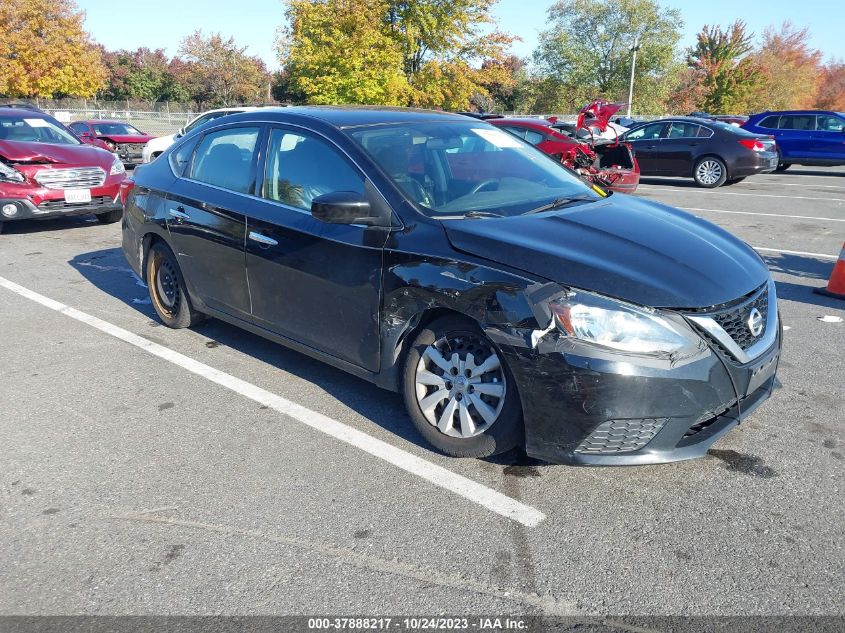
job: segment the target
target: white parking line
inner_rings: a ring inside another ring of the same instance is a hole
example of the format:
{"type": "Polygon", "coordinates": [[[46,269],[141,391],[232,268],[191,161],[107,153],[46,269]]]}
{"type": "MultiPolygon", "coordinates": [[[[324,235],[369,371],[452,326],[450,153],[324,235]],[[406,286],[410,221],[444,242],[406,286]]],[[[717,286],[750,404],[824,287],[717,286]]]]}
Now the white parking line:
{"type": "Polygon", "coordinates": [[[818,197],[804,196],[793,196],[773,194],[742,193],[738,192],[729,192],[717,190],[705,190],[682,187],[674,188],[670,188],[658,186],[640,185],[638,191],[643,189],[659,191],[665,191],[676,192],[680,191],[689,192],[693,192],[701,194],[753,197],[781,198],[788,199],[830,201],[845,202],[845,198],[818,197]]]}
{"type": "MultiPolygon", "coordinates": [[[[776,184],[779,186],[792,186],[796,187],[817,188],[845,189],[845,186],[837,185],[808,184],[798,183],[789,183],[777,182],[774,180],[769,180],[769,181],[760,181],[759,184],[763,184],[763,182],[767,184],[776,184]]],[[[748,183],[751,184],[757,184],[756,182],[754,183],[748,183]]]]}
{"type": "Polygon", "coordinates": [[[773,252],[813,257],[817,258],[834,260],[838,260],[838,256],[818,253],[789,250],[774,248],[752,246],[753,249],[757,251],[773,252]]]}
{"type": "Polygon", "coordinates": [[[0,277],[0,286],[32,301],[92,327],[230,390],[374,456],[505,517],[529,527],[535,527],[546,518],[543,513],[499,492],[423,459],[326,416],[186,356],[98,318],[82,312],[0,277]]]}
{"type": "Polygon", "coordinates": [[[707,212],[759,216],[764,216],[786,218],[812,220],[839,222],[845,222],[845,218],[830,218],[813,216],[790,215],[771,213],[747,212],[715,209],[701,208],[676,207],[686,211],[707,212]]]}

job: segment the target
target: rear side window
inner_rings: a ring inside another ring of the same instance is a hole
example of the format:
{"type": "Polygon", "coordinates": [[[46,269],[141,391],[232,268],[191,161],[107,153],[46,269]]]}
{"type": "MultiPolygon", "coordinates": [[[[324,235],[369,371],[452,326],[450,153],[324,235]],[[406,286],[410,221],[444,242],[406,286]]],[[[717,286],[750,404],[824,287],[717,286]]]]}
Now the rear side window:
{"type": "Polygon", "coordinates": [[[670,126],[667,136],[668,139],[681,138],[691,138],[700,136],[699,132],[701,128],[700,126],[692,123],[684,122],[673,122],[670,126]]]}
{"type": "Polygon", "coordinates": [[[524,140],[526,139],[526,128],[521,128],[510,126],[502,126],[506,131],[524,140]]]}
{"type": "Polygon", "coordinates": [[[817,129],[820,131],[842,132],[845,127],[845,120],[835,116],[829,115],[818,115],[817,120],[817,129]]]}
{"type": "Polygon", "coordinates": [[[765,117],[762,121],[761,120],[758,124],[759,127],[770,129],[778,129],[778,125],[780,117],[779,115],[765,117]]]}
{"type": "Polygon", "coordinates": [[[343,191],[364,195],[364,179],[334,146],[320,138],[300,131],[294,132],[275,128],[271,133],[265,169],[264,197],[299,209],[310,210],[313,199],[322,195],[343,191]]]}
{"type": "Polygon", "coordinates": [[[803,131],[814,130],[815,128],[815,115],[783,115],[780,120],[779,128],[782,129],[803,131]]]}
{"type": "Polygon", "coordinates": [[[260,128],[236,127],[205,134],[198,146],[190,170],[190,177],[195,180],[229,190],[242,193],[250,193],[254,177],[254,160],[255,150],[260,132],[260,128]]]}
{"type": "Polygon", "coordinates": [[[526,130],[525,139],[528,142],[533,145],[537,145],[543,142],[545,138],[543,134],[533,130],[526,130]]]}
{"type": "Polygon", "coordinates": [[[181,177],[185,175],[187,166],[189,165],[194,149],[197,145],[198,139],[195,138],[182,144],[169,154],[169,159],[170,165],[174,175],[181,177]]]}

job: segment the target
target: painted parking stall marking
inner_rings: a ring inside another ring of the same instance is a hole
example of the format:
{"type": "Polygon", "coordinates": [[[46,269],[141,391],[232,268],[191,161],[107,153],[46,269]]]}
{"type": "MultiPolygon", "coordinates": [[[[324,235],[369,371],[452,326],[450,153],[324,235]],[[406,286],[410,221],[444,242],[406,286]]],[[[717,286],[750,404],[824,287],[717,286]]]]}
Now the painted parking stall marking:
{"type": "Polygon", "coordinates": [[[845,218],[833,218],[813,216],[789,215],[774,213],[753,212],[703,208],[687,207],[675,207],[686,211],[697,212],[707,212],[727,214],[761,216],[786,218],[791,219],[813,220],[835,222],[845,222],[845,218]]]}
{"type": "Polygon", "coordinates": [[[679,191],[690,192],[694,192],[700,194],[752,197],[777,198],[801,200],[813,200],[835,202],[845,202],[845,198],[820,197],[806,196],[797,196],[774,194],[751,193],[731,192],[710,189],[704,190],[682,187],[670,188],[665,186],[645,185],[640,185],[637,190],[660,191],[668,191],[675,192],[679,191]]]}
{"type": "Polygon", "coordinates": [[[546,518],[542,512],[492,489],[319,413],[142,337],[117,326],[37,293],[0,276],[0,286],[18,295],[78,321],[241,395],[323,433],[348,444],[500,515],[529,527],[535,527],[546,518]]]}

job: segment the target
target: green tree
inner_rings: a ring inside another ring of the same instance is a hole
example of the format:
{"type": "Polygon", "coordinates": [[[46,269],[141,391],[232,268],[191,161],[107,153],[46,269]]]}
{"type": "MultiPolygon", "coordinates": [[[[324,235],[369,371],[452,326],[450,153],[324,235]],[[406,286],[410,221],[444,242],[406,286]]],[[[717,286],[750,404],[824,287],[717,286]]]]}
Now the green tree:
{"type": "Polygon", "coordinates": [[[218,32],[206,37],[199,30],[182,40],[179,51],[180,56],[190,72],[182,75],[180,80],[190,92],[194,100],[203,105],[228,106],[237,103],[265,101],[270,83],[270,75],[262,59],[246,54],[247,47],[238,47],[232,38],[224,39],[218,32]]]}
{"type": "Polygon", "coordinates": [[[326,0],[322,2],[307,0],[292,0],[288,5],[287,16],[289,26],[281,30],[278,42],[279,55],[287,78],[287,90],[295,95],[302,94],[306,102],[320,104],[368,104],[399,105],[407,102],[410,90],[407,80],[402,71],[402,51],[397,41],[389,36],[384,22],[389,7],[385,1],[326,0]]]}
{"type": "Polygon", "coordinates": [[[696,45],[688,51],[687,61],[694,74],[694,78],[701,87],[701,94],[697,105],[700,110],[717,113],[737,113],[747,111],[756,91],[760,89],[764,79],[757,60],[753,54],[753,34],[747,32],[745,23],[738,20],[725,30],[718,26],[706,25],[698,35],[696,45]]]}
{"type": "Polygon", "coordinates": [[[615,100],[627,100],[633,44],[637,40],[640,46],[637,56],[634,101],[636,112],[661,113],[670,90],[667,76],[677,55],[677,47],[683,22],[677,9],[661,9],[654,0],[559,0],[548,9],[549,28],[541,33],[538,47],[533,56],[538,92],[536,97],[539,110],[571,112],[581,108],[589,100],[599,97],[615,100]]]}
{"type": "Polygon", "coordinates": [[[15,97],[43,97],[48,98],[66,96],[91,97],[105,85],[106,75],[100,52],[84,29],[84,15],[72,0],[1,0],[0,8],[0,95],[15,97]]]}

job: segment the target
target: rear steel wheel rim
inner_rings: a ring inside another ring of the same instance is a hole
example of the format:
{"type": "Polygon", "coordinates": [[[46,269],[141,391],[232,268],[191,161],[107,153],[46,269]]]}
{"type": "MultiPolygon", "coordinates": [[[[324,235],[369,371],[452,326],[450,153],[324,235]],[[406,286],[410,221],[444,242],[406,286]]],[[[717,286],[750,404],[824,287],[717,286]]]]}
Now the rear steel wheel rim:
{"type": "Polygon", "coordinates": [[[718,162],[711,160],[701,162],[697,169],[697,174],[698,180],[704,184],[711,185],[716,183],[722,177],[722,167],[718,162]]]}
{"type": "Polygon", "coordinates": [[[415,391],[418,405],[426,420],[442,434],[452,437],[466,439],[483,434],[499,419],[505,400],[507,387],[503,365],[494,349],[486,342],[477,336],[469,334],[457,334],[440,338],[425,349],[416,368],[415,381],[415,391]]]}
{"type": "Polygon", "coordinates": [[[157,302],[164,312],[170,315],[177,313],[179,305],[180,295],[178,284],[178,279],[175,267],[169,260],[163,258],[158,260],[155,272],[155,293],[157,302]]]}

